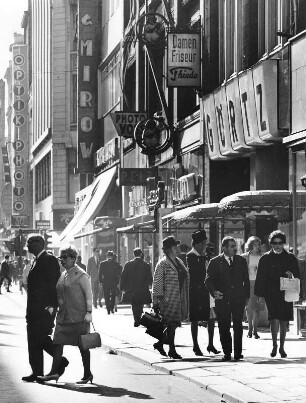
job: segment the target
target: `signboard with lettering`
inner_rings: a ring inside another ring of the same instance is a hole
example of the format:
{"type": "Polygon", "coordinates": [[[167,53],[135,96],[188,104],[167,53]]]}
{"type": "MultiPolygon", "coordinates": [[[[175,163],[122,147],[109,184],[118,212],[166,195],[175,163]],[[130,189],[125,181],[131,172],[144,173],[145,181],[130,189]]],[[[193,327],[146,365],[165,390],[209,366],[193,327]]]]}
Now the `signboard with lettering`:
{"type": "Polygon", "coordinates": [[[53,212],[53,230],[56,231],[63,231],[72,219],[74,216],[74,211],[70,209],[55,209],[53,212]]]}
{"type": "Polygon", "coordinates": [[[208,147],[209,155],[212,160],[216,160],[225,159],[222,155],[220,151],[217,124],[215,109],[214,94],[212,93],[205,97],[203,101],[204,109],[204,118],[205,126],[204,124],[205,129],[208,147]]]}
{"type": "Polygon", "coordinates": [[[222,156],[232,156],[238,154],[234,150],[232,146],[230,129],[228,112],[226,95],[225,86],[223,85],[218,89],[214,92],[215,106],[215,110],[216,116],[219,145],[222,156]]]}
{"type": "Polygon", "coordinates": [[[201,47],[200,32],[173,32],[169,31],[167,38],[167,87],[201,87],[201,47]]]}
{"type": "Polygon", "coordinates": [[[270,140],[278,136],[278,119],[277,90],[277,60],[269,59],[257,65],[253,68],[253,81],[255,93],[255,103],[256,107],[259,132],[259,137],[263,140],[270,140]]]}
{"type": "Polygon", "coordinates": [[[226,83],[226,91],[228,114],[230,131],[230,135],[232,147],[235,151],[243,151],[248,148],[245,142],[243,125],[242,118],[242,113],[240,101],[240,97],[238,79],[234,78],[226,83]]]}
{"type": "Polygon", "coordinates": [[[95,167],[98,167],[109,168],[113,163],[118,161],[119,157],[119,139],[120,138],[116,137],[112,139],[105,145],[106,146],[100,148],[95,154],[95,167]]]}
{"type": "Polygon", "coordinates": [[[50,221],[48,220],[36,220],[36,228],[39,229],[49,229],[51,228],[50,221]]]}
{"type": "Polygon", "coordinates": [[[14,134],[13,178],[13,216],[28,217],[23,222],[22,226],[29,226],[30,223],[29,218],[30,209],[28,193],[28,143],[28,93],[28,74],[27,51],[27,45],[15,45],[12,47],[13,59],[13,123],[15,127],[14,134]]]}
{"type": "Polygon", "coordinates": [[[245,140],[246,144],[251,146],[258,145],[269,145],[269,143],[264,141],[259,137],[259,133],[257,119],[257,115],[255,101],[255,95],[253,83],[253,73],[251,69],[248,70],[238,75],[240,98],[241,108],[242,112],[244,135],[245,140]]]}
{"type": "Polygon", "coordinates": [[[126,219],[119,217],[103,216],[101,217],[97,217],[94,221],[94,226],[97,227],[101,228],[105,230],[110,229],[115,229],[126,225],[126,219]]]}
{"type": "Polygon", "coordinates": [[[146,112],[127,112],[117,111],[110,114],[114,125],[119,136],[126,138],[134,138],[134,131],[136,126],[139,122],[147,119],[148,117],[146,112]]]}
{"type": "Polygon", "coordinates": [[[11,218],[11,228],[18,228],[29,227],[30,221],[30,217],[27,215],[12,215],[11,218]]]}
{"type": "Polygon", "coordinates": [[[79,172],[90,173],[94,173],[94,155],[97,142],[97,106],[98,102],[97,97],[97,71],[99,63],[99,34],[100,30],[99,11],[100,0],[79,0],[78,3],[78,89],[78,119],[77,166],[79,172]]]}
{"type": "Polygon", "coordinates": [[[157,169],[155,168],[121,168],[120,171],[120,186],[137,186],[146,185],[147,183],[147,178],[154,177],[158,176],[157,175],[157,169]]]}

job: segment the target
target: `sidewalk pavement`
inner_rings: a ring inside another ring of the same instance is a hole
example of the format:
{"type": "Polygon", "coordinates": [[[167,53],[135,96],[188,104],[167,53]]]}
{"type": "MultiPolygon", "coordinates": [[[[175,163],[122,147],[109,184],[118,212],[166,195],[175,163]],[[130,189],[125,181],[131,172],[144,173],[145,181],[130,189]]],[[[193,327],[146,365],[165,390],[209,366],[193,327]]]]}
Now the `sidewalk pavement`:
{"type": "MultiPolygon", "coordinates": [[[[207,344],[207,331],[204,327],[199,329],[199,344],[204,356],[196,357],[192,350],[192,342],[190,330],[190,324],[185,324],[176,331],[176,344],[178,353],[183,356],[183,360],[173,360],[163,357],[153,349],[153,344],[156,340],[146,334],[143,326],[134,329],[132,312],[130,306],[118,306],[118,312],[113,315],[107,315],[105,307],[93,310],[93,320],[96,330],[101,334],[103,348],[116,354],[128,357],[155,369],[187,380],[218,395],[223,402],[266,402],[306,402],[306,339],[288,333],[285,349],[288,355],[287,359],[281,359],[279,355],[274,358],[270,357],[272,345],[269,329],[260,329],[260,339],[247,338],[244,330],[243,349],[244,360],[237,362],[221,362],[222,355],[209,355],[206,350],[207,344]]],[[[26,306],[26,296],[16,291],[9,296],[22,305],[26,306]]],[[[217,349],[221,350],[218,328],[216,327],[214,344],[217,349]]]]}

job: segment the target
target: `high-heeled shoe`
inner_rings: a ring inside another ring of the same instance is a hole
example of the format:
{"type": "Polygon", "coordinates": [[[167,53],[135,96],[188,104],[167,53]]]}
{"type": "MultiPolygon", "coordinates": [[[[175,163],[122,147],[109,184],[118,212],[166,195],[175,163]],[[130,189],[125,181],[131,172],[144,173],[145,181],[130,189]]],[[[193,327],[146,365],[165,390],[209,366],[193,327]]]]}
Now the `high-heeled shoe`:
{"type": "Polygon", "coordinates": [[[79,381],[76,382],[76,384],[87,384],[89,381],[92,385],[93,377],[93,376],[91,373],[88,377],[84,377],[79,381]]]}
{"type": "Polygon", "coordinates": [[[273,346],[273,348],[270,354],[271,357],[275,357],[277,353],[277,346],[273,346]]]}
{"type": "Polygon", "coordinates": [[[222,351],[217,350],[214,346],[208,346],[207,349],[208,353],[212,353],[211,352],[215,354],[218,354],[222,351]]]}
{"type": "Polygon", "coordinates": [[[164,349],[162,344],[159,342],[153,344],[154,349],[158,351],[161,355],[166,357],[167,355],[167,354],[164,349]]]}
{"type": "Polygon", "coordinates": [[[281,354],[281,358],[286,358],[287,356],[286,351],[285,353],[284,349],[280,348],[279,351],[280,356],[281,354]]]}
{"type": "Polygon", "coordinates": [[[261,337],[256,333],[254,333],[254,337],[255,339],[259,339],[261,337]]]}
{"type": "Polygon", "coordinates": [[[59,374],[47,374],[49,375],[42,376],[38,376],[36,377],[40,379],[40,380],[45,382],[55,380],[56,382],[57,383],[60,376],[59,374]]]}
{"type": "Polygon", "coordinates": [[[195,347],[193,348],[193,352],[194,352],[196,356],[203,356],[203,354],[198,345],[197,347],[195,347]]]}
{"type": "Polygon", "coordinates": [[[169,351],[168,353],[168,357],[174,359],[182,359],[182,358],[175,350],[173,351],[169,351]]]}
{"type": "Polygon", "coordinates": [[[248,338],[252,338],[252,333],[248,333],[247,336],[248,338]]]}

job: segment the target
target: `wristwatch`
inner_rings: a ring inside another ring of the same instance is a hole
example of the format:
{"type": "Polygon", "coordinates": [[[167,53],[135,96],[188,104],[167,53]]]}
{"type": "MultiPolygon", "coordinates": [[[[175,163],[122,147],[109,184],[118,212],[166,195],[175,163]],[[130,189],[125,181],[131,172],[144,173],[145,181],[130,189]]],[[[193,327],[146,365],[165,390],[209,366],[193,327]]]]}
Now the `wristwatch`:
{"type": "Polygon", "coordinates": [[[93,311],[88,311],[86,312],[91,314],[92,312],[93,311]]]}

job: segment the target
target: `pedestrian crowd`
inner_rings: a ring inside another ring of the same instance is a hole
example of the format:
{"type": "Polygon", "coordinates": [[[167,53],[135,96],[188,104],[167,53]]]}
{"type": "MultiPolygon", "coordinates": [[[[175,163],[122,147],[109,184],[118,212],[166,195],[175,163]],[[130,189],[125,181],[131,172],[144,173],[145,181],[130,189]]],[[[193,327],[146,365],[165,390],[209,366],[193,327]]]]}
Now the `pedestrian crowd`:
{"type": "Polygon", "coordinates": [[[221,242],[221,253],[215,257],[214,247],[208,240],[204,229],[191,234],[191,251],[185,244],[179,249],[180,241],[169,235],[163,241],[163,257],[158,261],[153,274],[150,264],[146,262],[142,250],[138,247],[133,250],[134,258],[121,267],[115,253],[109,250],[101,262],[99,249],[95,247],[86,267],[74,246],[68,245],[61,247],[57,258],[45,250],[44,239],[39,233],[30,235],[27,242],[28,251],[35,257],[32,262],[26,259],[17,261],[18,272],[12,270],[13,263],[7,254],[1,265],[0,286],[6,281],[7,291],[13,281],[19,281],[27,292],[27,306],[26,315],[29,362],[33,372],[22,381],[42,383],[53,380],[57,381],[70,363],[63,355],[64,345],[78,346],[83,364],[83,377],[76,383],[83,384],[94,381],[90,363],[90,350],[83,347],[79,337],[89,334],[93,308],[103,307],[103,297],[108,315],[115,314],[118,302],[131,304],[135,328],[143,324],[144,306],[152,307],[151,318],[160,318],[161,332],[153,336],[158,340],[152,345],[161,355],[176,359],[183,358],[176,352],[175,339],[176,329],[185,321],[190,321],[191,336],[193,343],[193,351],[196,356],[203,356],[198,335],[200,326],[207,328],[208,336],[207,352],[217,354],[221,352],[214,346],[216,320],[223,353],[222,361],[242,360],[243,326],[245,311],[247,316],[248,330],[247,337],[259,339],[258,328],[260,313],[267,309],[272,341],[271,358],[279,353],[282,358],[286,357],[285,342],[289,321],[293,320],[293,300],[287,299],[286,293],[280,285],[282,279],[300,279],[299,262],[294,254],[285,251],[286,237],[282,231],[273,231],[269,238],[270,250],[262,254],[260,238],[251,236],[246,243],[244,254],[238,256],[235,238],[227,236],[221,242]],[[44,351],[54,358],[49,374],[44,375],[44,351]],[[165,344],[169,346],[168,352],[164,348],[165,344]]]}

